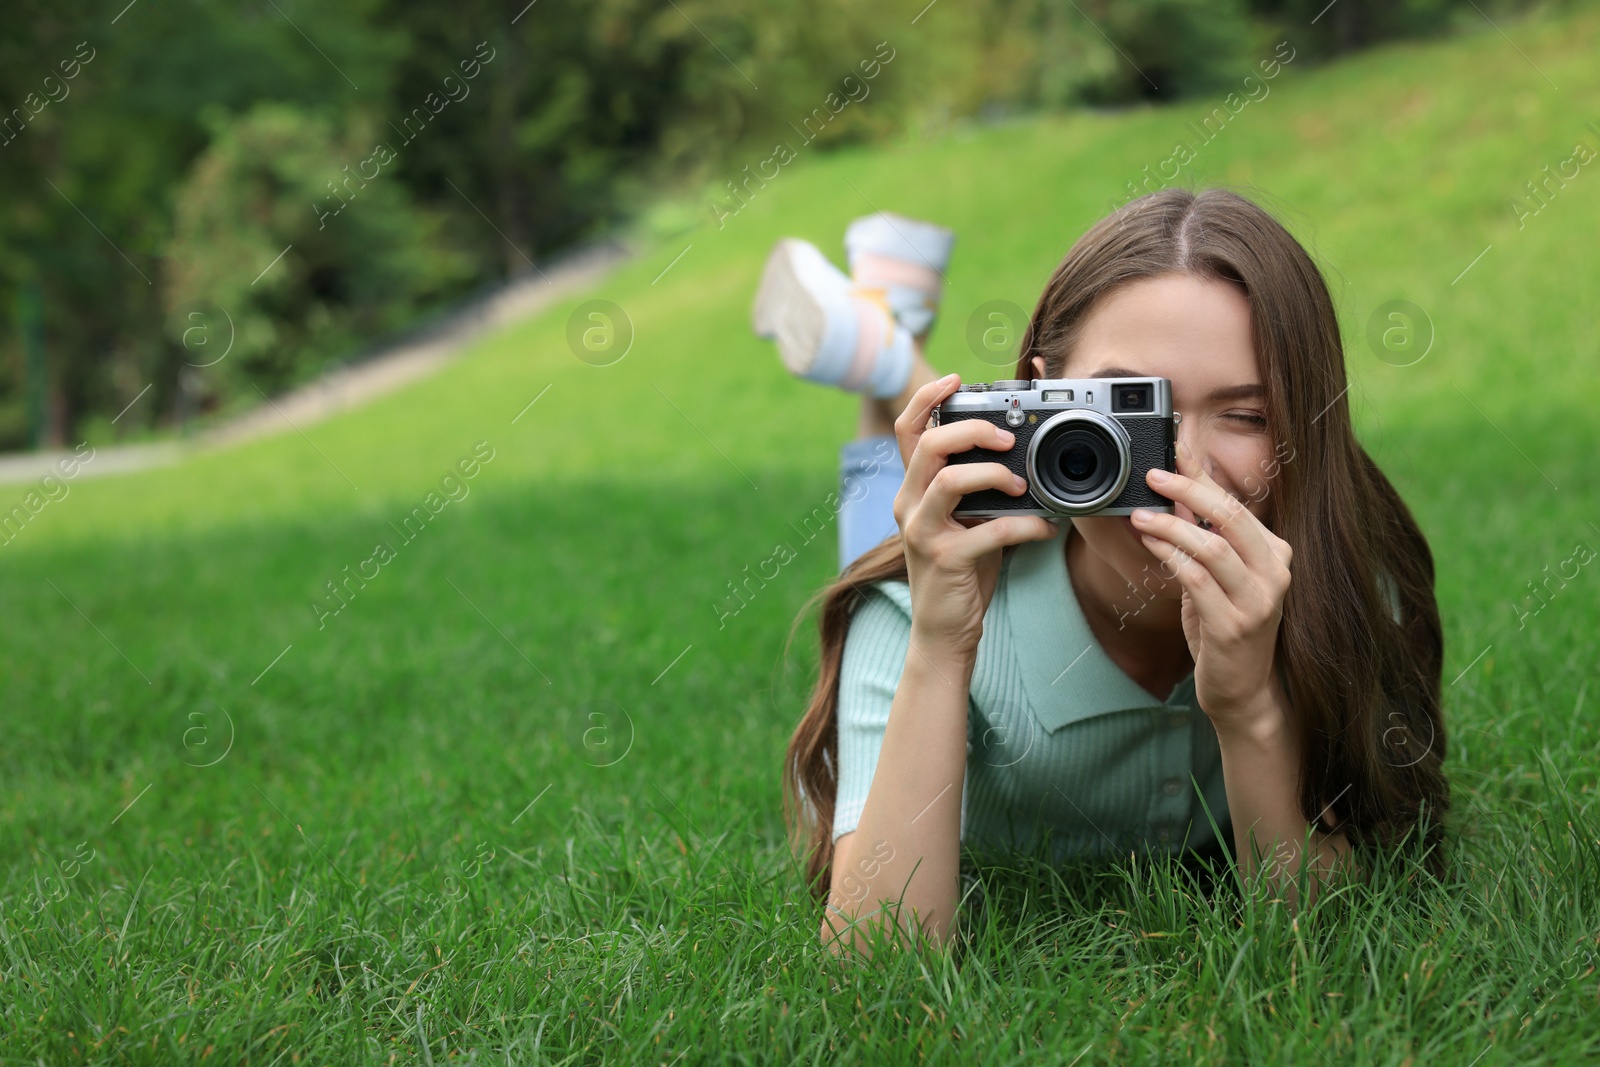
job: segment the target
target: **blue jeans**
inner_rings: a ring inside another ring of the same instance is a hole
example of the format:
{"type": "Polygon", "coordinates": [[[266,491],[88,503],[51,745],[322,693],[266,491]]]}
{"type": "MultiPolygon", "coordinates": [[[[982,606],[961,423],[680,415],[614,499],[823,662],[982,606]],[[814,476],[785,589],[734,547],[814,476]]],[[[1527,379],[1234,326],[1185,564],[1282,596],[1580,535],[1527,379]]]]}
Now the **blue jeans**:
{"type": "Polygon", "coordinates": [[[893,512],[893,502],[905,475],[896,439],[892,434],[856,439],[844,444],[840,452],[840,504],[838,514],[840,565],[841,571],[866,551],[899,531],[893,512]]]}

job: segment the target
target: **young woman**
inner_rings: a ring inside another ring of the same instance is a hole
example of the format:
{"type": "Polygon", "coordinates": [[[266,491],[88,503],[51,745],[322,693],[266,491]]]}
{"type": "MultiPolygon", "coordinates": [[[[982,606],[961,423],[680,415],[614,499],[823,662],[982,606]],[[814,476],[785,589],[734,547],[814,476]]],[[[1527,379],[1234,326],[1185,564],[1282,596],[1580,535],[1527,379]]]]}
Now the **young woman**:
{"type": "MultiPolygon", "coordinates": [[[[961,495],[986,487],[1020,495],[1024,483],[999,463],[947,464],[947,456],[973,447],[1010,448],[1012,435],[979,419],[928,428],[930,413],[960,385],[956,375],[936,379],[920,352],[948,250],[948,231],[887,215],[853,225],[852,281],[789,241],[775,251],[756,301],[757,330],[775,338],[792,372],[864,391],[862,437],[844,452],[845,511],[878,509],[873,542],[822,593],[820,677],[785,758],[786,809],[806,856],[812,892],[825,899],[822,939],[865,946],[870,917],[891,915],[899,928],[943,944],[955,927],[961,848],[1030,848],[1043,839],[1057,857],[1147,849],[1180,853],[1216,849],[1215,818],[1244,874],[1270,877],[1292,900],[1303,867],[1308,889],[1354,863],[1353,848],[1407,842],[1424,847],[1435,870],[1448,793],[1440,699],[1442,639],[1430,549],[1407,507],[1352,434],[1339,326],[1324,279],[1300,244],[1262,208],[1228,190],[1166,190],[1135,200],[1093,226],[1066,254],[1039,298],[1010,379],[1165,376],[1180,413],[1177,472],[1150,471],[1148,487],[1175,502],[1175,512],[1049,520],[1025,515],[978,522],[951,515],[961,495]],[[885,440],[891,428],[899,462],[875,461],[863,493],[862,443],[885,440]],[[888,498],[895,527],[882,526],[888,498]]],[[[862,518],[841,515],[842,550],[861,550],[862,518]]]]}

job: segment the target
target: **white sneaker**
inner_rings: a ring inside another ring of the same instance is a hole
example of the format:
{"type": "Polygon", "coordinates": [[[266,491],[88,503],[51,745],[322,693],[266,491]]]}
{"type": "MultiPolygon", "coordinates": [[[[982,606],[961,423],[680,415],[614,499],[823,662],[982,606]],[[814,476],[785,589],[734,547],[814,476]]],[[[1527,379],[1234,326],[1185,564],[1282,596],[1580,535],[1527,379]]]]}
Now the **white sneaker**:
{"type": "Polygon", "coordinates": [[[775,340],[786,368],[800,378],[882,398],[895,397],[905,389],[913,367],[912,335],[896,321],[881,292],[859,289],[811,243],[790,237],[779,241],[769,256],[752,306],[752,325],[758,336],[775,340]]]}
{"type": "Polygon", "coordinates": [[[859,290],[878,290],[898,322],[916,338],[925,335],[933,324],[942,291],[943,273],[948,264],[955,238],[953,230],[885,211],[854,220],[846,230],[845,245],[852,278],[859,290]]]}

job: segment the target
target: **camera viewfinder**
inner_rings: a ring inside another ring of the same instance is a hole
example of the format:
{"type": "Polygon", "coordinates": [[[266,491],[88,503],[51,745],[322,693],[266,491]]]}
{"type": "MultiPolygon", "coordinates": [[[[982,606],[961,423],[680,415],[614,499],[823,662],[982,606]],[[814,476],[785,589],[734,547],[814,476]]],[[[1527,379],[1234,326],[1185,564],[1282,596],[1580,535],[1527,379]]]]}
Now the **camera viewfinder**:
{"type": "Polygon", "coordinates": [[[1112,413],[1137,412],[1154,412],[1153,388],[1151,383],[1127,383],[1115,385],[1112,390],[1112,413]]]}

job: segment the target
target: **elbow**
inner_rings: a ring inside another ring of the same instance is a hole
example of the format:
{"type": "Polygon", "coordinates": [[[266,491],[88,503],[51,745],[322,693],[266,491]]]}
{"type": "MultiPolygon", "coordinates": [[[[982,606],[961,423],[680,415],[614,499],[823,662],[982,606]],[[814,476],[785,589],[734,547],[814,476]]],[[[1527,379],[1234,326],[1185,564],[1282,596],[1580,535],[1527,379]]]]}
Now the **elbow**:
{"type": "Polygon", "coordinates": [[[820,938],[822,946],[836,958],[862,951],[862,947],[857,943],[852,917],[847,915],[830,902],[825,904],[820,929],[820,938]]]}
{"type": "Polygon", "coordinates": [[[920,924],[913,922],[908,930],[895,919],[896,909],[870,911],[866,916],[848,913],[831,903],[826,904],[819,933],[822,944],[835,957],[849,957],[854,960],[869,961],[874,957],[874,946],[881,941],[886,947],[898,950],[914,949],[937,953],[949,950],[953,924],[933,923],[920,924]]]}
{"type": "Polygon", "coordinates": [[[821,922],[820,931],[820,940],[823,947],[831,950],[837,955],[838,951],[837,940],[837,933],[833,927],[829,917],[825,914],[821,922]]]}

